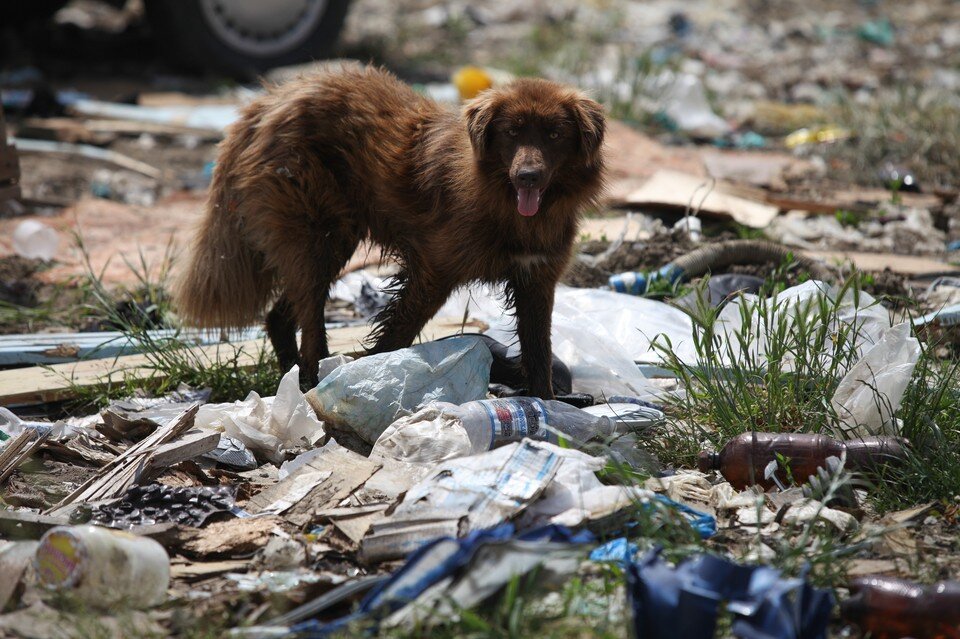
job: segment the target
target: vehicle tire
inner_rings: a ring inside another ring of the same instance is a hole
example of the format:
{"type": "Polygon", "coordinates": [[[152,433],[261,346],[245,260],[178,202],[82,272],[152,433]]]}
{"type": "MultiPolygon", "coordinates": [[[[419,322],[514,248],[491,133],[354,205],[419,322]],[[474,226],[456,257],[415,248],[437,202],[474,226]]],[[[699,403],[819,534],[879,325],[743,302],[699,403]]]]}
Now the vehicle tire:
{"type": "Polygon", "coordinates": [[[226,74],[245,79],[249,79],[270,68],[318,59],[331,54],[344,22],[350,0],[146,0],[145,6],[148,23],[155,34],[160,50],[179,64],[193,70],[226,74]]]}

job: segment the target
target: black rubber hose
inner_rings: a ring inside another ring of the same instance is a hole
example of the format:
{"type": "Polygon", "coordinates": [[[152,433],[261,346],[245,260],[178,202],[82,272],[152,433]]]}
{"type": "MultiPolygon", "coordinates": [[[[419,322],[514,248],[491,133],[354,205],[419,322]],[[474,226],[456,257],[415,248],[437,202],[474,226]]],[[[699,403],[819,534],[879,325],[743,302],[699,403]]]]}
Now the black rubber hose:
{"type": "Polygon", "coordinates": [[[732,240],[705,245],[673,261],[671,265],[683,271],[684,280],[702,275],[709,271],[736,264],[765,264],[771,262],[783,262],[789,255],[802,268],[808,271],[815,280],[832,281],[834,276],[825,266],[814,260],[794,253],[786,247],[776,243],[760,240],[732,240]]]}

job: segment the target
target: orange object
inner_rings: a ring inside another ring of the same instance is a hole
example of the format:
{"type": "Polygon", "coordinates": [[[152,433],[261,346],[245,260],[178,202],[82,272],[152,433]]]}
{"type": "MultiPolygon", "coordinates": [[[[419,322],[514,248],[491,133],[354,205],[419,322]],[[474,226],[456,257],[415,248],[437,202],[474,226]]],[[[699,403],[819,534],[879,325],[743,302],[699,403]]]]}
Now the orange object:
{"type": "Polygon", "coordinates": [[[489,74],[483,69],[475,66],[466,66],[459,69],[452,77],[452,82],[457,87],[462,100],[468,100],[474,98],[481,92],[493,86],[493,81],[489,74]]]}
{"type": "Polygon", "coordinates": [[[910,637],[914,639],[960,639],[960,583],[953,581],[939,582],[925,587],[905,580],[880,576],[871,576],[854,580],[850,585],[851,596],[841,604],[841,615],[843,619],[858,626],[864,634],[869,633],[873,639],[898,639],[902,637],[910,637]]]}
{"type": "MultiPolygon", "coordinates": [[[[730,440],[719,453],[703,451],[699,454],[698,465],[702,473],[717,469],[734,488],[742,490],[754,484],[767,488],[776,485],[772,478],[768,480],[764,476],[764,471],[768,464],[777,459],[777,454],[786,459],[794,481],[802,483],[811,475],[815,475],[818,468],[825,466],[825,460],[831,456],[839,457],[845,450],[847,454],[847,467],[862,470],[868,470],[882,463],[887,463],[904,459],[906,454],[903,445],[906,441],[891,437],[870,437],[842,442],[820,434],[746,432],[730,440]]],[[[778,475],[783,483],[787,483],[782,469],[778,475]]]]}

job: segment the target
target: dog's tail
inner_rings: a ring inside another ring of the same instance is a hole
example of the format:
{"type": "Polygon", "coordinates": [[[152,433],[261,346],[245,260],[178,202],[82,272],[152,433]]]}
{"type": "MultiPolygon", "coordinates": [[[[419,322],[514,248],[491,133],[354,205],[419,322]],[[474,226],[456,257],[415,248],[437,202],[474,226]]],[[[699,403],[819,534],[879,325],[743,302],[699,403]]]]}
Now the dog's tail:
{"type": "Polygon", "coordinates": [[[178,313],[185,322],[201,327],[218,328],[242,328],[262,319],[262,313],[274,294],[274,277],[270,269],[265,267],[263,256],[245,241],[241,228],[242,221],[228,195],[223,171],[215,171],[206,213],[198,231],[186,263],[174,285],[174,299],[178,313]]]}

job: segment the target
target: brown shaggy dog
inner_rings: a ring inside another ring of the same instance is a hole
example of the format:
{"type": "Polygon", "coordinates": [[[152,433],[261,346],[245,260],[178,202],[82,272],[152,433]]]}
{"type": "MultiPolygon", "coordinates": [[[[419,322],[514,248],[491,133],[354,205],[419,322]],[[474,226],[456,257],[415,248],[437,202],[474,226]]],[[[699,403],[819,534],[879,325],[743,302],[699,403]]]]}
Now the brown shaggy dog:
{"type": "Polygon", "coordinates": [[[315,382],[318,360],[329,355],[323,316],[329,288],[362,240],[369,238],[396,256],[401,264],[396,296],[378,317],[372,353],[407,347],[455,288],[473,281],[504,282],[516,315],[521,358],[531,394],[552,398],[550,329],[555,286],[571,255],[581,209],[595,201],[602,186],[604,117],[600,105],[576,91],[545,80],[525,79],[482,93],[457,114],[425,98],[385,71],[358,65],[305,77],[275,88],[248,106],[222,142],[206,214],[190,261],[177,288],[178,307],[185,318],[201,326],[238,327],[249,325],[276,299],[265,325],[283,369],[297,362],[296,327],[302,330],[299,360],[307,380],[315,382]]]}

